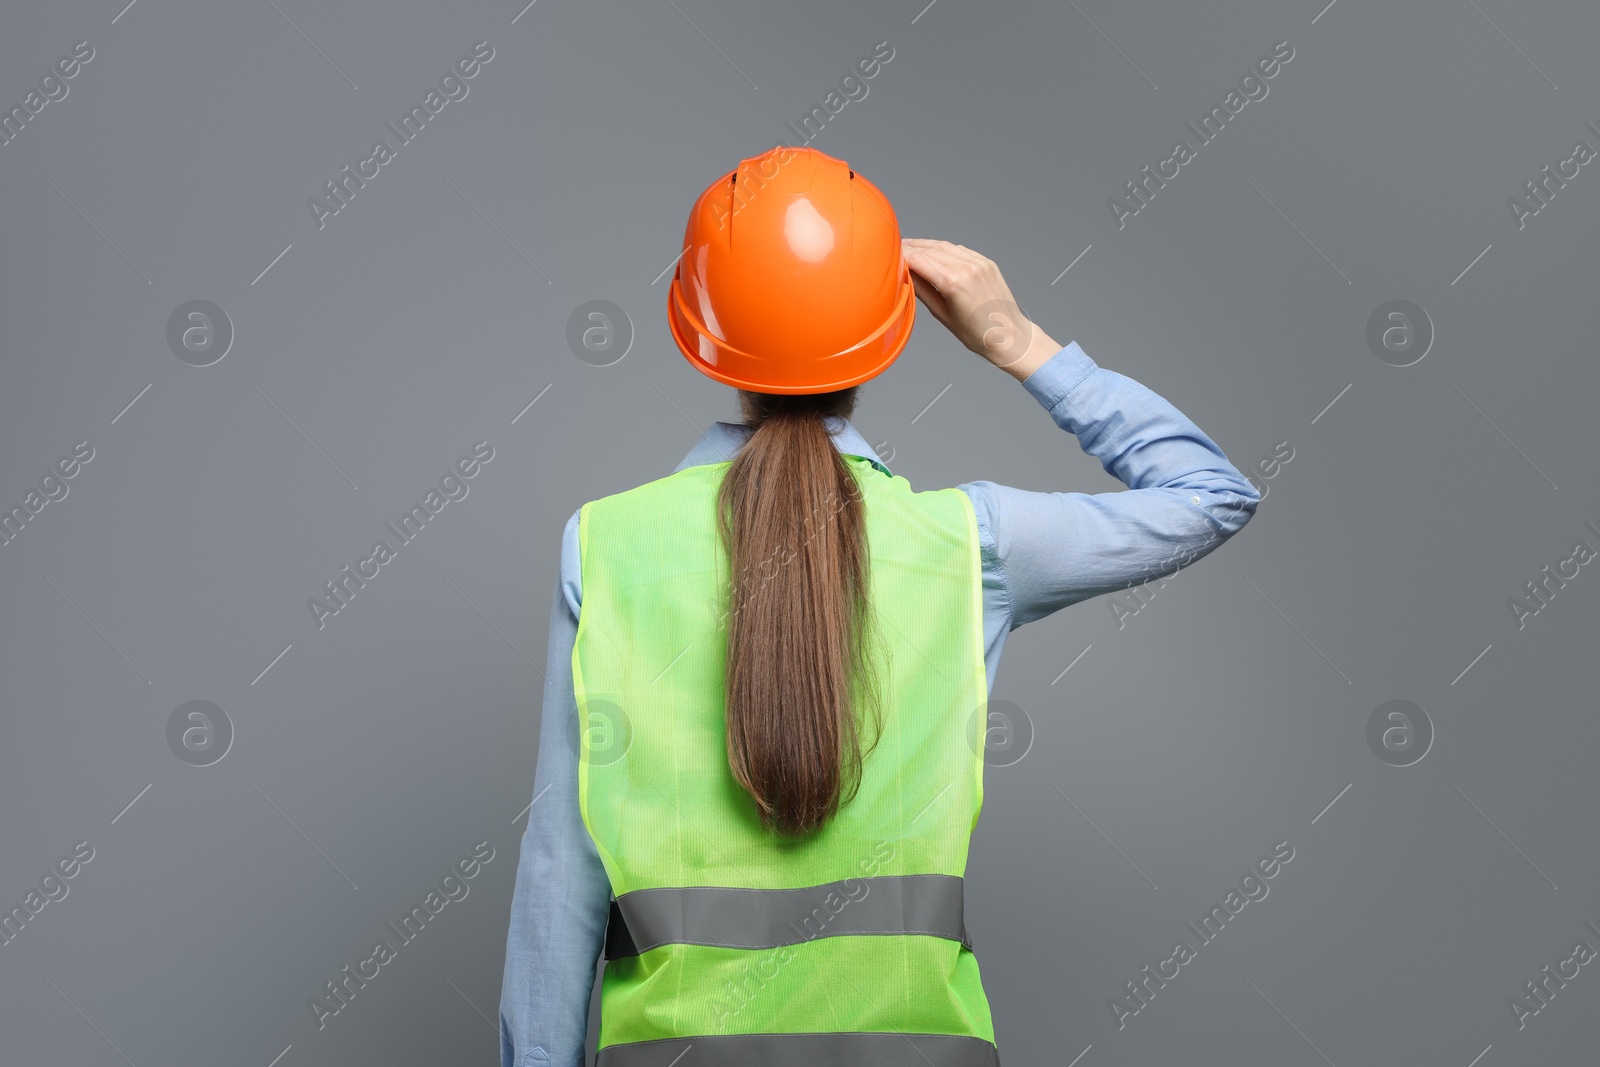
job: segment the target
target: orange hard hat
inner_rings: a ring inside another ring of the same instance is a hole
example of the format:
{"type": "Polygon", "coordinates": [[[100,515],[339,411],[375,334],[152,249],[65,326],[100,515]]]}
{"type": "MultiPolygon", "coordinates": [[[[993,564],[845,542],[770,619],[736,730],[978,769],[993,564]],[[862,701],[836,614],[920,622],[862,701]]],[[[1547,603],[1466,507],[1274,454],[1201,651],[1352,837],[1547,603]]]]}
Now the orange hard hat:
{"type": "Polygon", "coordinates": [[[842,390],[878,375],[897,358],[912,334],[916,299],[894,210],[881,191],[841,160],[810,147],[777,146],[720,176],[697,199],[690,214],[668,299],[669,326],[677,346],[697,370],[727,385],[762,393],[801,394],[842,390]]]}

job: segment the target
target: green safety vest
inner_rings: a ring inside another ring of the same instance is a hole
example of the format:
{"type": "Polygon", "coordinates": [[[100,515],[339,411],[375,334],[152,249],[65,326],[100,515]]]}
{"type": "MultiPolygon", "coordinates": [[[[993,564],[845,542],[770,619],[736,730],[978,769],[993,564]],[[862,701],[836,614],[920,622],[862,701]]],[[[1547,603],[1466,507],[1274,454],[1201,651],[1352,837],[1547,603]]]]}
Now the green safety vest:
{"type": "Polygon", "coordinates": [[[571,662],[582,740],[578,781],[580,810],[613,890],[601,993],[597,1067],[724,1067],[870,1064],[881,1067],[997,1067],[991,1012],[963,920],[961,894],[970,838],[983,803],[983,735],[987,717],[979,545],[972,501],[958,488],[919,492],[860,456],[841,453],[862,491],[870,558],[869,592],[886,648],[881,741],[863,761],[859,792],[828,824],[799,840],[779,838],[762,826],[753,800],[733,778],[726,756],[724,682],[730,566],[715,526],[715,498],[730,462],[697,465],[581,507],[579,523],[582,604],[571,662]]]}

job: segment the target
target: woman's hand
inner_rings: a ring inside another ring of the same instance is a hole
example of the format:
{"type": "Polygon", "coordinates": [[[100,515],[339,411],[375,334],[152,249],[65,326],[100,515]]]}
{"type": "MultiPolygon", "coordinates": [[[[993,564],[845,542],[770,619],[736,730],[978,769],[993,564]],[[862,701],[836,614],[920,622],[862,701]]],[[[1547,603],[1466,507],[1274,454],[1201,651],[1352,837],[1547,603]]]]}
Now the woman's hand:
{"type": "Polygon", "coordinates": [[[1023,315],[995,262],[964,246],[940,240],[902,238],[902,247],[918,299],[963,345],[1019,380],[1025,379],[1062,347],[1023,315]]]}

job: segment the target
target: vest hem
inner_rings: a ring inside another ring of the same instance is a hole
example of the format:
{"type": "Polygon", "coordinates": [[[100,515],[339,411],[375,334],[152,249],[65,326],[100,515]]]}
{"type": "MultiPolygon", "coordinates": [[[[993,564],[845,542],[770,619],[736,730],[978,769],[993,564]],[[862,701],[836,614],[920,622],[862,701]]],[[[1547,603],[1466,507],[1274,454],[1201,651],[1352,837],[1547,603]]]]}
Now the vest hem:
{"type": "Polygon", "coordinates": [[[656,1067],[669,1061],[687,1067],[812,1067],[957,1067],[1000,1067],[996,1043],[976,1035],[866,1031],[702,1035],[616,1043],[597,1049],[596,1067],[656,1067]],[[676,1059],[693,1049],[694,1055],[676,1059]]]}

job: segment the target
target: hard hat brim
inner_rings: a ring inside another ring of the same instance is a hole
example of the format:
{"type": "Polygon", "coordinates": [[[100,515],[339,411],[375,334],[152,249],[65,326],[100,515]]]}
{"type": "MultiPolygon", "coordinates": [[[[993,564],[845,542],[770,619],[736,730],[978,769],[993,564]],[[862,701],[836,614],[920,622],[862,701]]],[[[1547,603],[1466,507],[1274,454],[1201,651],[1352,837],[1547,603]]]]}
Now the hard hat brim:
{"type": "Polygon", "coordinates": [[[684,301],[676,276],[668,294],[668,327],[679,350],[696,370],[724,384],[755,392],[786,394],[809,394],[840,390],[865,382],[886,370],[905,348],[914,327],[916,299],[908,268],[902,267],[904,273],[894,310],[878,329],[854,347],[804,364],[782,363],[734,348],[712,335],[684,301]],[[837,366],[841,373],[818,377],[831,366],[837,366]]]}

